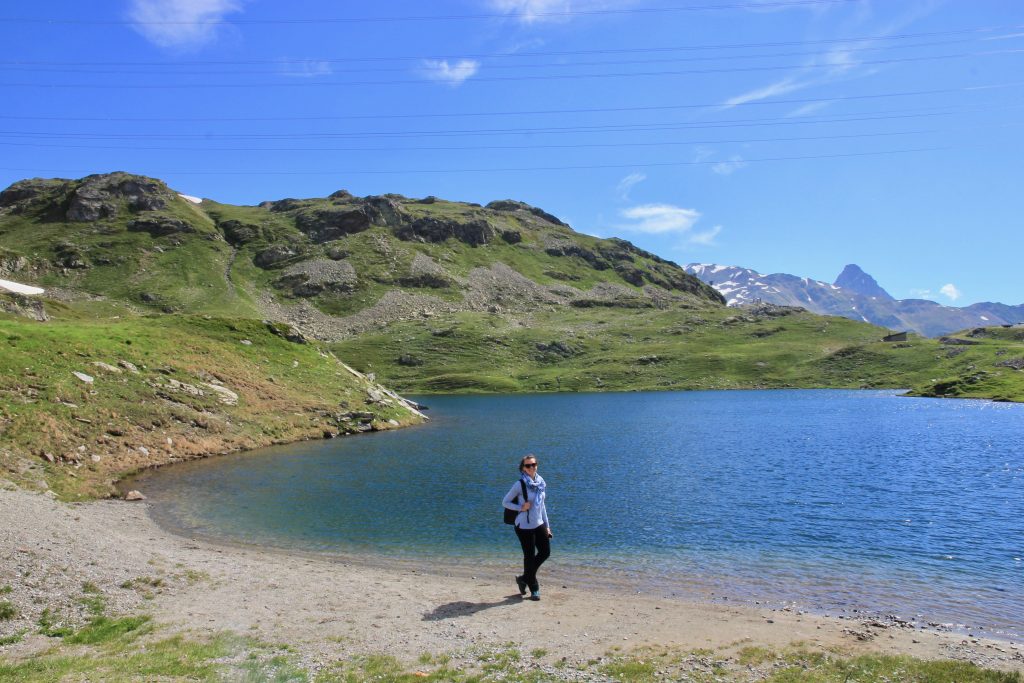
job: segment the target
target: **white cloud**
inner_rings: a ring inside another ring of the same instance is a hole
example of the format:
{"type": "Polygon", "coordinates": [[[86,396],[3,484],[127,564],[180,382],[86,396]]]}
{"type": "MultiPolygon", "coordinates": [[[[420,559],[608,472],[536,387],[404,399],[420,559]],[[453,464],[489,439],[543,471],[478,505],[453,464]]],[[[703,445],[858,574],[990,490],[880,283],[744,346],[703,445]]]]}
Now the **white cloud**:
{"type": "Polygon", "coordinates": [[[495,11],[502,14],[510,15],[522,23],[530,24],[541,22],[565,22],[571,20],[573,12],[580,13],[605,11],[628,8],[637,4],[639,0],[488,0],[487,4],[495,11]]]}
{"type": "Polygon", "coordinates": [[[198,48],[215,40],[226,15],[241,11],[243,0],[131,0],[127,15],[129,20],[136,22],[133,27],[151,42],[164,48],[198,48]]]}
{"type": "Polygon", "coordinates": [[[786,114],[785,118],[798,118],[808,116],[829,106],[834,102],[831,100],[820,100],[822,101],[811,102],[801,106],[786,114]]]}
{"type": "Polygon", "coordinates": [[[491,7],[501,13],[515,16],[518,20],[524,23],[533,23],[539,21],[565,20],[566,16],[550,16],[571,11],[571,0],[490,0],[491,7]]]}
{"type": "Polygon", "coordinates": [[[942,295],[953,301],[957,300],[963,295],[954,284],[950,283],[941,287],[939,291],[942,295]]]}
{"type": "Polygon", "coordinates": [[[630,192],[637,184],[646,180],[647,176],[643,173],[633,172],[621,179],[616,188],[616,193],[622,201],[628,201],[630,192]]]}
{"type": "Polygon", "coordinates": [[[730,98],[723,103],[721,107],[728,108],[785,94],[801,89],[810,85],[810,81],[799,81],[792,77],[787,77],[774,83],[755,89],[734,97],[730,98]]]}
{"type": "Polygon", "coordinates": [[[722,225],[718,225],[706,231],[692,234],[687,241],[688,245],[705,246],[717,246],[715,239],[722,231],[722,225]]]}
{"type": "Polygon", "coordinates": [[[469,78],[476,74],[479,69],[480,64],[477,60],[462,59],[452,64],[445,60],[423,60],[421,67],[424,78],[445,83],[456,88],[469,78]]]}
{"type": "Polygon", "coordinates": [[[327,76],[333,74],[333,68],[330,62],[313,60],[282,60],[279,65],[279,73],[284,76],[300,78],[312,78],[322,76],[327,76]]]}
{"type": "Polygon", "coordinates": [[[728,160],[719,162],[712,165],[712,170],[715,174],[727,176],[748,165],[739,155],[734,155],[728,160]]]}
{"type": "Polygon", "coordinates": [[[698,211],[668,204],[645,204],[620,211],[622,217],[633,222],[619,226],[625,230],[654,234],[660,234],[674,232],[681,233],[690,230],[697,221],[701,215],[698,211]]]}

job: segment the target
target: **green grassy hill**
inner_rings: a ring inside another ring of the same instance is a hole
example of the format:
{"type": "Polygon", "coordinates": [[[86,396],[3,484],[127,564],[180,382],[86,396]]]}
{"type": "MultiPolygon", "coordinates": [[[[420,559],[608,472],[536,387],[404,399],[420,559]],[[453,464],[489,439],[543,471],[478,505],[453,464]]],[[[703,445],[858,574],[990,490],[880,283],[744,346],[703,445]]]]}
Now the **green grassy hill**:
{"type": "Polygon", "coordinates": [[[76,180],[30,179],[0,192],[0,277],[47,288],[42,298],[0,294],[0,450],[8,477],[23,483],[44,480],[67,496],[97,494],[127,470],[185,457],[333,433],[385,427],[419,419],[366,379],[347,371],[337,358],[399,390],[422,392],[484,392],[811,387],[905,387],[920,395],[1024,400],[1024,330],[987,328],[940,340],[916,338],[897,344],[879,342],[886,329],[786,307],[726,308],[719,294],[672,263],[622,240],[584,236],[540,209],[510,200],[473,204],[387,195],[357,198],[342,190],[326,198],[288,199],[241,207],[183,197],[158,180],[115,172],[76,180]],[[219,385],[238,395],[237,404],[226,404],[219,385]]]}

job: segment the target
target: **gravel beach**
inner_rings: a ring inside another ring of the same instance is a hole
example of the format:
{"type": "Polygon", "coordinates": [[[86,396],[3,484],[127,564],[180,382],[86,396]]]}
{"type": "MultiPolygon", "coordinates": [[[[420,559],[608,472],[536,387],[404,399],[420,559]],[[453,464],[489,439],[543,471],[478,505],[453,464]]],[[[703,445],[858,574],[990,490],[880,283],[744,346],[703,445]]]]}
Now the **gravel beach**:
{"type": "Polygon", "coordinates": [[[385,653],[409,662],[421,655],[465,652],[469,648],[514,643],[525,650],[543,648],[548,658],[581,661],[604,655],[614,646],[627,651],[645,644],[727,652],[752,645],[780,648],[795,642],[855,654],[864,652],[906,654],[925,659],[959,659],[996,669],[1024,671],[1024,644],[882,623],[773,610],[697,603],[593,586],[553,560],[542,602],[521,601],[511,579],[516,558],[510,543],[510,570],[476,567],[434,568],[414,562],[380,567],[364,561],[218,544],[176,535],[158,526],[150,517],[147,503],[112,500],[67,504],[46,495],[6,489],[0,492],[0,584],[18,615],[0,623],[0,637],[23,631],[28,634],[19,642],[0,647],[0,656],[19,661],[51,647],[52,639],[35,633],[44,608],[75,626],[89,619],[82,601],[83,587],[105,598],[109,614],[149,614],[162,631],[200,635],[229,631],[291,646],[304,665],[314,669],[356,654],[385,653]]]}

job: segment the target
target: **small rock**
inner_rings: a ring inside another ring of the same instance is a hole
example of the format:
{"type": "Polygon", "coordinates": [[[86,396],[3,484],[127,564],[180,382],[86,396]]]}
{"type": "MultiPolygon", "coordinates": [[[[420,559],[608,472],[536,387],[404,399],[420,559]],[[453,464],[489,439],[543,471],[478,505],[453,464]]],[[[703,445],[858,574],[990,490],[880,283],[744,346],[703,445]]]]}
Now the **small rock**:
{"type": "Polygon", "coordinates": [[[76,371],[73,371],[72,374],[80,380],[88,384],[92,384],[94,381],[93,377],[84,373],[76,371]]]}
{"type": "Polygon", "coordinates": [[[247,346],[252,345],[252,341],[247,339],[243,339],[240,343],[247,346]]]}
{"type": "Polygon", "coordinates": [[[101,456],[94,454],[91,457],[92,462],[96,462],[97,463],[101,461],[101,456]]]}
{"type": "Polygon", "coordinates": [[[393,419],[390,419],[387,421],[389,425],[396,427],[400,426],[400,424],[397,420],[393,419]]]}
{"type": "Polygon", "coordinates": [[[101,361],[94,361],[93,365],[104,371],[116,374],[121,374],[121,369],[101,361]]]}
{"type": "Polygon", "coordinates": [[[141,446],[140,446],[136,448],[140,453],[146,456],[147,456],[151,453],[150,452],[147,447],[141,446]]]}
{"type": "Polygon", "coordinates": [[[127,501],[136,501],[145,500],[145,496],[141,492],[137,490],[131,490],[126,494],[124,499],[127,501]]]}
{"type": "Polygon", "coordinates": [[[118,363],[119,366],[135,374],[139,374],[139,369],[133,363],[123,360],[119,360],[118,363]]]}

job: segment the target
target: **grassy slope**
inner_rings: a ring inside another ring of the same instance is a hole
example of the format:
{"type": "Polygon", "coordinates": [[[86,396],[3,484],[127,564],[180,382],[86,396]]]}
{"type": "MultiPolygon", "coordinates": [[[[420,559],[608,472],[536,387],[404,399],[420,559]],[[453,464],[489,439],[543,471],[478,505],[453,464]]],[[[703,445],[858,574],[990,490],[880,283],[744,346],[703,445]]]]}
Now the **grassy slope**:
{"type": "Polygon", "coordinates": [[[389,418],[405,424],[417,420],[411,413],[397,406],[373,402],[366,391],[371,385],[350,373],[318,345],[289,342],[259,321],[188,316],[156,316],[115,320],[64,320],[39,323],[0,314],[0,457],[9,477],[31,486],[43,481],[67,498],[109,494],[111,482],[133,469],[179,459],[306,438],[321,438],[326,430],[337,433],[351,430],[359,418],[339,422],[339,416],[351,412],[373,412],[375,428],[387,428],[389,418]],[[205,383],[219,382],[239,395],[238,405],[225,405],[205,383]],[[103,370],[96,361],[116,367],[121,360],[137,365],[139,372],[103,370]],[[172,380],[203,389],[202,397],[174,387],[172,380]],[[73,375],[74,370],[94,377],[89,385],[73,375]]]}
{"type": "Polygon", "coordinates": [[[907,656],[837,652],[799,644],[780,650],[751,646],[716,651],[708,649],[686,651],[669,647],[648,647],[626,652],[614,647],[604,657],[583,661],[573,653],[553,653],[539,647],[527,653],[511,642],[503,646],[477,646],[455,653],[423,653],[416,662],[402,662],[388,655],[372,653],[336,658],[314,672],[306,669],[293,649],[286,645],[272,645],[227,632],[204,637],[163,634],[147,617],[97,617],[84,627],[53,638],[53,647],[31,658],[9,660],[0,656],[0,680],[41,683],[71,680],[252,681],[286,681],[320,683],[412,683],[416,681],[456,683],[537,683],[585,680],[611,680],[626,683],[654,683],[667,680],[710,681],[729,683],[758,680],[774,683],[804,683],[918,681],[933,683],[1021,683],[1020,673],[981,668],[969,662],[946,660],[927,661],[907,656]]]}
{"type": "Polygon", "coordinates": [[[1009,335],[984,339],[978,346],[950,347],[931,339],[915,338],[905,346],[878,341],[885,331],[843,318],[797,313],[781,317],[738,316],[736,309],[710,308],[685,310],[573,309],[533,314],[527,321],[515,316],[464,314],[393,324],[384,331],[332,345],[336,352],[363,370],[376,372],[380,379],[404,391],[432,392],[573,391],[657,389],[708,389],[805,387],[866,388],[909,388],[922,395],[938,395],[935,380],[986,371],[983,380],[970,384],[958,383],[956,395],[1024,401],[1024,372],[994,365],[1001,360],[1024,356],[1024,342],[1009,335]],[[560,341],[572,354],[542,351],[538,346],[560,341]],[[958,356],[947,358],[949,348],[966,349],[958,356]]]}

